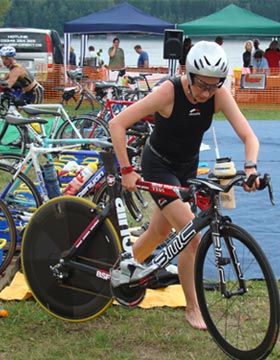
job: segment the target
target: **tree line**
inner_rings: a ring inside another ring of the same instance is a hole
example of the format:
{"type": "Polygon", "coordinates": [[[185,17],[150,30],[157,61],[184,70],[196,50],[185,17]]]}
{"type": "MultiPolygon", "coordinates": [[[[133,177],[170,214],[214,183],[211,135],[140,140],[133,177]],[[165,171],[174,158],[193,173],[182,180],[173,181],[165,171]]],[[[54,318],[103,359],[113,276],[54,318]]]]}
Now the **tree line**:
{"type": "MultiPolygon", "coordinates": [[[[95,12],[109,8],[125,1],[123,0],[78,0],[10,0],[0,0],[0,27],[28,27],[56,29],[62,37],[64,30],[64,23],[95,12]]],[[[230,4],[234,4],[262,16],[272,19],[276,21],[280,21],[280,0],[270,0],[268,5],[267,0],[168,0],[125,0],[130,4],[151,15],[174,24],[178,24],[200,18],[211,14],[230,4]]]]}

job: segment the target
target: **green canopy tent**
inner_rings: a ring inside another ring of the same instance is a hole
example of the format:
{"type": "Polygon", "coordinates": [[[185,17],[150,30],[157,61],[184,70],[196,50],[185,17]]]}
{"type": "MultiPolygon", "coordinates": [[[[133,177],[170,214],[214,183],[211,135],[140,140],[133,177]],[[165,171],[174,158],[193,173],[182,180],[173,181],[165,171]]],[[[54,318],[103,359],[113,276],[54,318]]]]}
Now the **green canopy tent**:
{"type": "Polygon", "coordinates": [[[278,22],[253,13],[249,11],[232,4],[208,16],[189,22],[178,24],[176,29],[183,30],[185,35],[223,35],[221,36],[232,35],[272,36],[280,35],[280,23],[278,22]]]}

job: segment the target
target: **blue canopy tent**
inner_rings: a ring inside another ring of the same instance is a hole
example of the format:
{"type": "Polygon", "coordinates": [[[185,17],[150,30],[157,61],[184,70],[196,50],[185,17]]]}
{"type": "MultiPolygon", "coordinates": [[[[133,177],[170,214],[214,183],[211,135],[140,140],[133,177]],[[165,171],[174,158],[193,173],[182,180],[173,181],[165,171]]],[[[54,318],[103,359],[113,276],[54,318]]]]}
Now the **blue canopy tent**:
{"type": "Polygon", "coordinates": [[[64,24],[65,59],[69,59],[70,38],[71,34],[81,34],[81,64],[85,56],[85,54],[88,34],[128,33],[127,34],[137,33],[159,35],[163,35],[165,29],[174,29],[175,25],[156,18],[125,2],[108,9],[100,11],[68,22],[64,24]]]}

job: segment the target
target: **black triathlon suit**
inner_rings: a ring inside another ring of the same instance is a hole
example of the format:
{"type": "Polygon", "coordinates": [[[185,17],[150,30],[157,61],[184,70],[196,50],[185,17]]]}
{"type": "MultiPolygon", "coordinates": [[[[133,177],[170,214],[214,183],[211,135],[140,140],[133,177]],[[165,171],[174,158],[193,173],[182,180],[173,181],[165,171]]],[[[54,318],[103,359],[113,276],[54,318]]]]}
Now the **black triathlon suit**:
{"type": "Polygon", "coordinates": [[[15,89],[15,94],[18,100],[22,101],[28,104],[37,104],[42,103],[43,99],[43,94],[44,92],[42,86],[38,83],[36,81],[36,83],[32,89],[27,92],[17,91],[20,89],[26,87],[32,83],[35,79],[34,77],[29,71],[19,64],[15,63],[10,66],[10,70],[16,67],[21,67],[24,71],[24,75],[18,78],[16,83],[13,87],[15,89]]]}
{"type": "MultiPolygon", "coordinates": [[[[173,77],[169,80],[173,83],[175,94],[174,101],[174,105],[171,116],[166,118],[157,113],[155,115],[155,127],[144,149],[142,157],[142,171],[143,177],[146,181],[150,181],[181,186],[186,186],[186,179],[196,177],[199,160],[199,153],[204,133],[211,125],[214,112],[214,96],[204,103],[200,103],[192,104],[185,95],[182,85],[180,77],[173,77]]],[[[151,195],[161,210],[169,203],[177,199],[176,198],[155,193],[151,195]]]]}

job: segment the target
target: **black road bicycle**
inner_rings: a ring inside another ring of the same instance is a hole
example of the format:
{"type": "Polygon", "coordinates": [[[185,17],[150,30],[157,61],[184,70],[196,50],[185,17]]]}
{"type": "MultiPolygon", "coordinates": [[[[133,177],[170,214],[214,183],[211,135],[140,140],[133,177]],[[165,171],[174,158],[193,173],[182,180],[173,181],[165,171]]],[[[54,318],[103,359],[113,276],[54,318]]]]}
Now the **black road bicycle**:
{"type": "MultiPolygon", "coordinates": [[[[138,188],[150,192],[159,192],[178,197],[190,203],[196,216],[155,255],[143,264],[143,269],[132,282],[113,287],[111,281],[111,270],[118,267],[119,260],[132,251],[131,242],[121,186],[111,144],[104,142],[104,149],[101,154],[105,168],[110,200],[104,208],[82,199],[73,197],[62,197],[53,199],[41,206],[33,216],[25,231],[22,249],[22,265],[27,282],[36,300],[50,314],[61,319],[76,322],[92,319],[103,313],[115,298],[120,304],[130,307],[137,306],[144,297],[147,286],[153,281],[158,272],[162,269],[186,247],[196,234],[205,229],[197,253],[195,267],[195,285],[200,308],[209,332],[220,348],[232,359],[265,359],[275,346],[279,331],[280,311],[279,294],[275,277],[267,259],[258,243],[250,234],[237,225],[233,224],[229,216],[221,215],[220,194],[228,191],[234,186],[251,185],[258,174],[252,175],[247,179],[244,172],[237,173],[227,185],[220,185],[217,178],[204,178],[190,179],[186,188],[150,182],[138,181],[138,188]]],[[[269,175],[265,174],[260,180],[262,188],[268,187],[271,201],[273,203],[272,187],[269,175]]]]}

